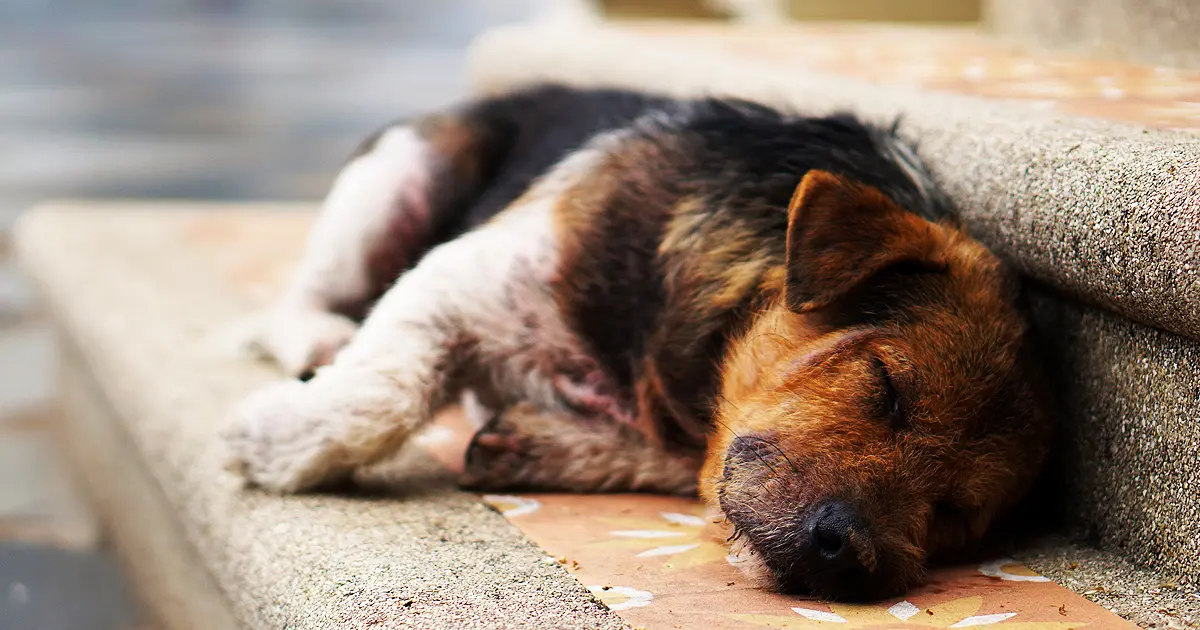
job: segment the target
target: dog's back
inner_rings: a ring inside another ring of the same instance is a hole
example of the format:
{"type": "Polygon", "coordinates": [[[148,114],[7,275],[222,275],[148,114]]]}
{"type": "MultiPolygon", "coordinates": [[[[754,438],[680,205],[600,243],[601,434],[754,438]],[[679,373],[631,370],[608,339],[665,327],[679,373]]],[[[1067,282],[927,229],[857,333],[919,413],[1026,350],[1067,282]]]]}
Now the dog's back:
{"type": "MultiPolygon", "coordinates": [[[[784,114],[777,110],[743,100],[714,98],[681,100],[641,92],[616,89],[573,89],[555,85],[542,85],[474,102],[443,115],[462,119],[485,147],[480,159],[488,188],[473,201],[471,210],[457,228],[461,230],[477,225],[505,208],[542,175],[598,134],[632,126],[658,141],[667,141],[673,136],[691,136],[702,143],[691,147],[702,150],[715,186],[744,187],[747,177],[784,174],[795,177],[797,169],[819,168],[841,173],[880,188],[932,221],[948,216],[949,211],[919,160],[890,131],[875,127],[848,115],[815,118],[784,114]],[[728,159],[733,161],[727,169],[721,166],[728,159]]],[[[370,151],[384,129],[368,138],[354,153],[354,157],[370,151]]],[[[693,178],[697,176],[681,171],[677,174],[693,178]]]]}

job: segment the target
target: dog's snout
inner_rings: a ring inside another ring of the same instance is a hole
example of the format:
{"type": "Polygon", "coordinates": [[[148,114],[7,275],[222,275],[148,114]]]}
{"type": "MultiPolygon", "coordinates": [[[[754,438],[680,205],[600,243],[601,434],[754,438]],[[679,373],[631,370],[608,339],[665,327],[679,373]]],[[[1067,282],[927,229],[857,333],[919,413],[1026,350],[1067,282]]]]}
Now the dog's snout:
{"type": "Polygon", "coordinates": [[[770,521],[759,520],[759,512],[738,510],[739,503],[729,502],[731,520],[737,525],[750,549],[769,569],[779,589],[788,592],[812,594],[839,600],[861,600],[889,595],[905,583],[904,576],[897,576],[894,554],[890,555],[875,531],[872,519],[853,501],[840,498],[827,498],[812,504],[789,519],[787,528],[772,527],[770,521]]]}
{"type": "Polygon", "coordinates": [[[853,505],[843,500],[835,499],[824,502],[811,510],[805,521],[806,542],[809,547],[807,555],[813,564],[812,572],[824,574],[850,574],[862,572],[873,572],[875,568],[875,552],[863,519],[853,505]]]}

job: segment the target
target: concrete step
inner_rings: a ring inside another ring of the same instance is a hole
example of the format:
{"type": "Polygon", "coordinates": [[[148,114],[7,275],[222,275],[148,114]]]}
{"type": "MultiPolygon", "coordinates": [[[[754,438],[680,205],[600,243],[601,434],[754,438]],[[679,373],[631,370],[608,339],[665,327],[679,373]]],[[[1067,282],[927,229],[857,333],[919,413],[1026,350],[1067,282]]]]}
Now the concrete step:
{"type": "Polygon", "coordinates": [[[1014,558],[1039,573],[1134,622],[1143,627],[1156,628],[1200,628],[1200,591],[1175,577],[1141,569],[1118,553],[1100,550],[1060,536],[1050,536],[1038,540],[1014,554],[1014,558]]]}
{"type": "Polygon", "coordinates": [[[1030,277],[1033,311],[1062,387],[1062,437],[1055,468],[1069,528],[1091,541],[1194,586],[1200,584],[1200,338],[1200,175],[1200,121],[1194,100],[1200,95],[1200,73],[1024,54],[971,29],[831,25],[747,28],[665,23],[551,29],[524,26],[492,31],[474,45],[472,71],[477,88],[494,92],[537,81],[635,87],[683,95],[724,94],[752,98],[811,113],[849,110],[885,124],[900,118],[900,133],[912,139],[956,204],[969,230],[1030,277]]]}

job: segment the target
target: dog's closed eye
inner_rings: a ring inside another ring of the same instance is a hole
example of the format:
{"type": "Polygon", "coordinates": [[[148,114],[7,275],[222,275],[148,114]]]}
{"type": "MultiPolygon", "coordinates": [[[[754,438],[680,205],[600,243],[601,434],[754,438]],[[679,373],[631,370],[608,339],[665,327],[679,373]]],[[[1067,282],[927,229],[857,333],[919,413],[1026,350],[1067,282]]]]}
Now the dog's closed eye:
{"type": "Polygon", "coordinates": [[[881,417],[892,430],[899,430],[907,427],[907,416],[903,398],[897,389],[895,381],[886,363],[880,357],[873,357],[874,370],[880,379],[881,387],[878,403],[881,417]]]}

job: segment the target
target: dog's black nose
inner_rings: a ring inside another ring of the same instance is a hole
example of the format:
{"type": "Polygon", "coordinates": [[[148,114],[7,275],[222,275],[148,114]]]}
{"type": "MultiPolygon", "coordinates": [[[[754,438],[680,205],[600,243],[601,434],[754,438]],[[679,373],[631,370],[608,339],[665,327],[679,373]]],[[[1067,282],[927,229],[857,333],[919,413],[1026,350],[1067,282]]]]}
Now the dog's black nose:
{"type": "Polygon", "coordinates": [[[809,571],[814,573],[847,577],[851,574],[874,571],[874,548],[867,531],[864,521],[857,510],[849,503],[840,499],[832,499],[817,505],[809,512],[804,525],[809,547],[807,555],[813,565],[809,571]]]}

